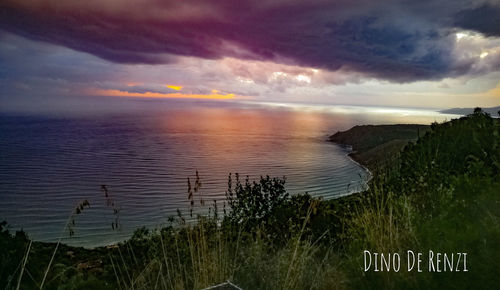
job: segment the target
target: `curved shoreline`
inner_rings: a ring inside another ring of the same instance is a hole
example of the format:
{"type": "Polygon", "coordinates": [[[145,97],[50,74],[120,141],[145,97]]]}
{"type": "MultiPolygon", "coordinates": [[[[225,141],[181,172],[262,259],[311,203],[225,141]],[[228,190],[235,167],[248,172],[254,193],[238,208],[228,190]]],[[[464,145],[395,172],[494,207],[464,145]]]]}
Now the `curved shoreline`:
{"type": "Polygon", "coordinates": [[[373,178],[373,174],[371,170],[366,166],[359,161],[353,158],[351,154],[354,152],[351,145],[334,142],[327,140],[327,142],[329,142],[333,143],[338,146],[343,148],[348,147],[348,152],[344,155],[346,156],[354,163],[356,164],[368,173],[368,178],[361,181],[365,184],[364,185],[362,189],[358,190],[349,191],[343,194],[336,196],[330,199],[332,200],[337,199],[366,191],[370,188],[369,185],[370,180],[373,178]]]}
{"type": "Polygon", "coordinates": [[[346,145],[352,147],[352,152],[349,153],[349,157],[372,172],[376,171],[377,168],[391,160],[394,155],[398,153],[410,142],[418,140],[422,136],[431,129],[429,125],[406,124],[397,124],[395,125],[367,125],[355,126],[345,131],[339,131],[328,138],[329,141],[340,145],[346,145]]]}
{"type": "MultiPolygon", "coordinates": [[[[369,188],[369,184],[368,184],[371,180],[373,178],[373,174],[371,170],[366,166],[359,162],[351,156],[352,152],[351,152],[347,154],[348,158],[353,161],[353,162],[357,164],[365,170],[366,170],[369,176],[369,178],[365,181],[366,185],[366,189],[364,190],[368,190],[369,188]]],[[[350,194],[357,193],[358,192],[354,192],[350,194]]]]}

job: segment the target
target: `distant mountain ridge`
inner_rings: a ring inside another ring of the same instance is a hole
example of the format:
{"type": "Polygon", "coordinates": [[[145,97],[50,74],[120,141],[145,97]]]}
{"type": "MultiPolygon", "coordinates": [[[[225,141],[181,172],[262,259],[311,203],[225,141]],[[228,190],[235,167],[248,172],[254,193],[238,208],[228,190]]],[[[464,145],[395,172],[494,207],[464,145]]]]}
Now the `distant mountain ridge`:
{"type": "MultiPolygon", "coordinates": [[[[447,109],[439,111],[441,113],[450,114],[465,115],[472,114],[474,110],[474,108],[450,108],[452,109],[447,109]]],[[[489,114],[494,117],[499,115],[498,114],[499,110],[500,112],[500,106],[495,106],[497,107],[483,108],[482,109],[483,111],[489,114]]]]}

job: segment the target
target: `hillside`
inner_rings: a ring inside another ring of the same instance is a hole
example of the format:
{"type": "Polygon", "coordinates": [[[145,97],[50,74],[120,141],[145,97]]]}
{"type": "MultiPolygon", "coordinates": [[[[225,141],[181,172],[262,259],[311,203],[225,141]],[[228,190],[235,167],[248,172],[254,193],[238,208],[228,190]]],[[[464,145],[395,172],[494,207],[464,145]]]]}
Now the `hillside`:
{"type": "Polygon", "coordinates": [[[398,124],[396,125],[366,125],[356,126],[346,131],[340,131],[329,137],[329,140],[339,144],[351,146],[353,151],[350,155],[353,159],[371,169],[373,169],[389,160],[392,160],[403,148],[408,142],[416,140],[430,130],[430,126],[426,125],[416,125],[398,124]]]}

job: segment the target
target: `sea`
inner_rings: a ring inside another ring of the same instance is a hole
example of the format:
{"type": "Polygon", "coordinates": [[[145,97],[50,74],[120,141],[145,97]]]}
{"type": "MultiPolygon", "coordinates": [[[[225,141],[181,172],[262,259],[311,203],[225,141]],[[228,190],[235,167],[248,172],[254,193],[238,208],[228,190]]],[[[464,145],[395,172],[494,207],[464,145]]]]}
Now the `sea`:
{"type": "Polygon", "coordinates": [[[327,142],[329,135],[363,124],[395,124],[444,122],[458,116],[439,113],[435,110],[329,105],[312,105],[277,103],[208,101],[138,100],[136,104],[121,110],[106,110],[97,107],[82,113],[77,109],[61,113],[45,112],[0,112],[0,221],[7,221],[9,231],[23,230],[31,239],[48,242],[62,241],[67,244],[89,248],[117,243],[130,237],[135,230],[141,227],[156,229],[171,224],[171,217],[183,216],[189,220],[192,209],[195,215],[213,213],[215,203],[220,214],[223,210],[229,175],[239,174],[240,178],[258,181],[261,176],[285,178],[287,191],[291,194],[307,193],[325,199],[333,199],[365,189],[371,174],[347,156],[351,148],[327,142]],[[188,200],[188,177],[194,188],[197,173],[201,187],[194,197],[194,206],[188,200]],[[77,215],[75,209],[85,201],[89,202],[77,215]]]}

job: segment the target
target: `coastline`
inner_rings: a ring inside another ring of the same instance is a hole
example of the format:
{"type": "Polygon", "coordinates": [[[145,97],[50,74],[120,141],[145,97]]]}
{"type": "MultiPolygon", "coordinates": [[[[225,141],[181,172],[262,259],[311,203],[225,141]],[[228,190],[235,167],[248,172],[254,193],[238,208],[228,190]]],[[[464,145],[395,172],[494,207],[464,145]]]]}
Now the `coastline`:
{"type": "Polygon", "coordinates": [[[429,125],[411,124],[398,124],[394,125],[367,125],[355,126],[345,131],[339,131],[329,137],[328,140],[333,143],[345,146],[350,146],[352,150],[348,155],[352,160],[368,169],[371,174],[379,169],[391,164],[396,157],[409,142],[415,142],[427,132],[431,129],[429,125]]]}
{"type": "Polygon", "coordinates": [[[364,184],[364,188],[359,190],[349,191],[334,198],[334,200],[349,196],[356,194],[361,193],[369,189],[369,182],[373,179],[374,175],[372,171],[362,161],[357,159],[353,156],[353,152],[354,152],[351,145],[337,143],[333,142],[337,145],[345,148],[346,146],[349,151],[345,155],[353,162],[362,168],[368,173],[368,178],[362,182],[366,183],[364,184]]]}
{"type": "MultiPolygon", "coordinates": [[[[326,140],[344,148],[346,151],[345,155],[353,162],[358,165],[368,173],[368,177],[362,181],[364,183],[362,188],[350,190],[346,191],[346,192],[331,199],[327,199],[324,201],[333,200],[337,200],[361,193],[369,189],[369,182],[372,180],[377,169],[360,154],[365,153],[370,154],[370,151],[362,151],[353,149],[353,144],[344,143],[332,141],[331,135],[326,140]]],[[[67,247],[76,249],[95,250],[110,248],[116,247],[132,238],[130,237],[126,239],[119,239],[113,242],[103,245],[92,246],[78,245],[71,245],[62,241],[61,244],[67,247]]],[[[358,127],[367,126],[372,130],[381,126],[400,126],[398,125],[363,125],[353,127],[348,130],[335,133],[337,134],[341,133],[342,135],[349,134],[358,127]]],[[[33,241],[49,247],[56,244],[56,242],[44,241],[40,240],[33,241]]],[[[161,229],[161,227],[157,228],[155,227],[150,230],[156,230],[161,229]]]]}

